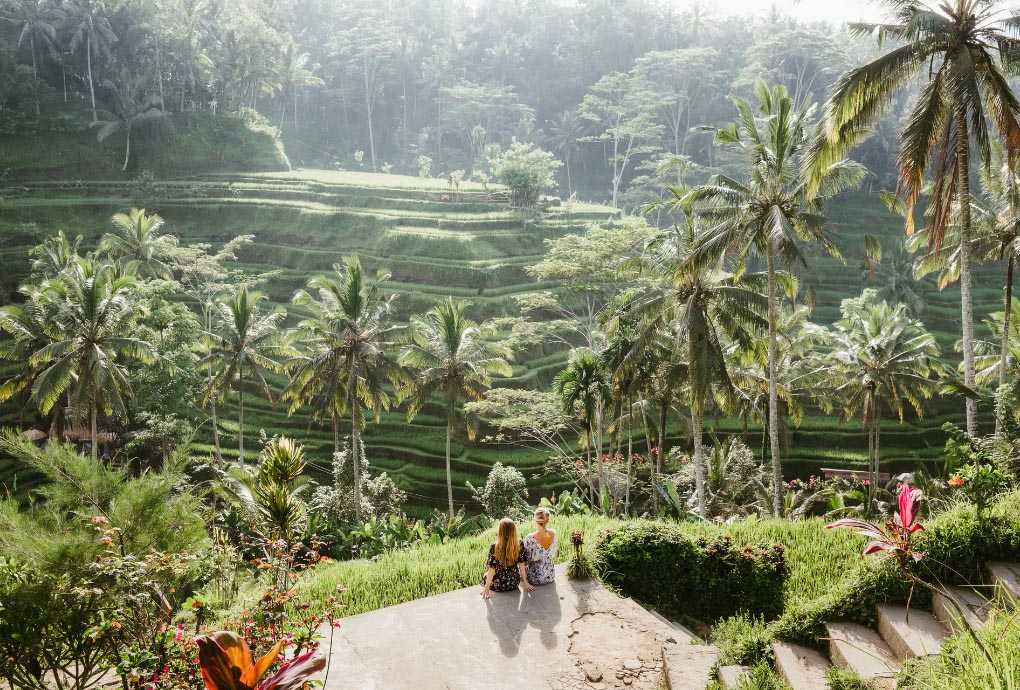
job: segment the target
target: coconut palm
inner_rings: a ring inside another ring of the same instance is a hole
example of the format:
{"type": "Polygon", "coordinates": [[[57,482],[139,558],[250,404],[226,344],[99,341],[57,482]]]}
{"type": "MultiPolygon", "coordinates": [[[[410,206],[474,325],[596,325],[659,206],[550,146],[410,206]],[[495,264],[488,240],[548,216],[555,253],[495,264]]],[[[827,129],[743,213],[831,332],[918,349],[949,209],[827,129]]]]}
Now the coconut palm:
{"type": "Polygon", "coordinates": [[[568,197],[573,196],[571,177],[571,162],[573,155],[581,151],[580,142],[587,133],[585,122],[576,112],[568,109],[559,114],[555,119],[549,122],[549,134],[546,140],[553,152],[559,154],[564,160],[568,186],[568,197]]]}
{"type": "Polygon", "coordinates": [[[111,223],[118,232],[105,234],[100,243],[100,251],[105,252],[120,262],[125,272],[144,277],[161,278],[169,281],[173,275],[171,269],[163,260],[169,250],[177,245],[177,240],[172,236],[159,234],[165,220],[157,214],[146,214],[145,209],[132,208],[129,213],[118,213],[112,216],[111,223]]]}
{"type": "Polygon", "coordinates": [[[292,40],[287,44],[279,66],[278,78],[280,87],[280,95],[282,104],[279,129],[283,129],[288,97],[293,95],[294,103],[293,121],[295,128],[298,124],[297,95],[299,87],[323,85],[324,83],[322,79],[314,75],[314,71],[320,67],[316,64],[310,64],[310,55],[306,53],[301,53],[296,43],[292,40]]]}
{"type": "Polygon", "coordinates": [[[31,269],[32,278],[37,281],[55,277],[63,271],[78,258],[83,236],[77,235],[72,241],[61,229],[57,235],[49,237],[31,251],[32,258],[31,269]]]}
{"type": "MultiPolygon", "coordinates": [[[[705,516],[705,471],[702,439],[705,413],[712,399],[728,402],[736,395],[727,365],[726,348],[729,343],[736,343],[740,349],[749,351],[755,348],[755,334],[767,331],[766,275],[760,273],[737,276],[725,270],[721,260],[713,264],[692,259],[698,242],[693,219],[686,215],[681,223],[660,233],[646,247],[641,262],[654,281],[652,289],[635,302],[635,312],[642,316],[633,348],[638,351],[651,335],[662,330],[667,323],[675,341],[675,350],[684,368],[688,404],[690,409],[696,480],[696,501],[699,515],[705,516]]],[[[677,189],[674,193],[681,197],[686,195],[685,190],[677,189]]]]}
{"type": "Polygon", "coordinates": [[[37,54],[38,50],[54,46],[57,41],[57,31],[59,24],[65,17],[63,11],[44,0],[15,0],[0,8],[0,22],[12,25],[19,30],[18,47],[28,40],[32,62],[32,76],[38,79],[37,54]]]}
{"type": "Polygon", "coordinates": [[[67,5],[66,18],[71,35],[70,50],[77,51],[84,46],[87,60],[87,73],[93,117],[93,122],[98,121],[92,63],[93,55],[109,54],[110,48],[117,40],[108,17],[106,6],[104,0],[74,0],[67,5]]]}
{"type": "MultiPolygon", "coordinates": [[[[445,457],[449,516],[454,517],[451,463],[451,439],[458,401],[462,395],[471,401],[480,401],[494,376],[511,376],[512,369],[508,361],[512,355],[511,349],[502,344],[485,340],[492,332],[464,317],[465,304],[448,298],[431,309],[422,317],[412,317],[410,325],[410,341],[400,353],[399,363],[413,374],[408,389],[409,403],[408,414],[409,421],[416,415],[434,394],[439,394],[442,398],[447,423],[446,432],[445,457]]],[[[473,437],[473,426],[468,424],[469,435],[473,437]]]]}
{"type": "Polygon", "coordinates": [[[134,128],[144,123],[165,117],[166,113],[159,106],[158,98],[149,92],[147,80],[142,77],[134,77],[125,69],[121,71],[117,81],[104,80],[103,85],[108,93],[107,108],[99,112],[103,119],[98,119],[98,115],[94,115],[94,121],[91,126],[98,128],[97,139],[101,143],[111,136],[123,131],[126,137],[125,156],[122,171],[127,171],[130,159],[131,141],[134,128]]]}
{"type": "Polygon", "coordinates": [[[868,433],[869,445],[869,507],[874,496],[880,464],[880,446],[879,439],[882,407],[889,409],[902,424],[906,401],[920,417],[924,411],[923,402],[937,390],[937,382],[929,376],[940,369],[937,360],[939,349],[934,336],[928,333],[920,321],[909,316],[906,305],[900,304],[893,306],[877,300],[875,290],[865,290],[860,297],[844,300],[841,310],[843,318],[834,325],[833,373],[839,381],[835,391],[843,397],[843,418],[859,416],[868,433]]]}
{"type": "Polygon", "coordinates": [[[905,241],[898,241],[889,252],[884,252],[875,260],[869,260],[864,281],[872,282],[876,286],[878,299],[894,304],[904,303],[912,317],[916,318],[920,316],[927,304],[919,290],[918,277],[915,273],[915,258],[905,241]]]}
{"type": "Polygon", "coordinates": [[[591,506],[598,506],[603,474],[601,453],[602,441],[602,422],[604,409],[612,397],[607,375],[599,359],[594,352],[586,348],[579,348],[572,351],[566,368],[558,373],[554,381],[554,390],[560,401],[563,412],[577,417],[584,435],[583,439],[586,456],[586,472],[591,506]],[[592,452],[596,445],[598,458],[595,474],[597,481],[593,479],[592,452]]]}
{"type": "Polygon", "coordinates": [[[246,385],[252,381],[268,400],[273,401],[272,391],[262,371],[279,372],[283,370],[282,358],[290,352],[279,330],[287,315],[277,307],[267,312],[260,307],[266,296],[257,291],[250,292],[243,284],[232,293],[224,296],[215,304],[217,315],[214,331],[205,333],[210,342],[208,354],[203,358],[203,364],[214,372],[203,402],[208,402],[212,396],[235,386],[239,399],[238,423],[239,463],[243,466],[245,461],[244,446],[244,395],[246,385]]]}
{"type": "Polygon", "coordinates": [[[308,328],[318,355],[306,364],[299,365],[295,376],[297,392],[324,400],[334,418],[346,408],[351,414],[354,481],[355,520],[361,521],[361,482],[362,466],[360,433],[364,424],[365,408],[371,409],[378,423],[381,410],[390,408],[392,397],[387,391],[387,384],[399,386],[405,379],[404,373],[390,355],[397,348],[395,328],[387,321],[394,297],[384,295],[379,287],[390,277],[386,271],[379,271],[373,281],[366,277],[357,256],[350,256],[334,267],[337,277],[318,277],[308,285],[317,295],[302,290],[295,295],[294,304],[312,307],[315,324],[308,328]],[[332,380],[311,381],[317,374],[312,372],[318,372],[332,380]]]}
{"type": "MultiPolygon", "coordinates": [[[[843,75],[831,92],[812,152],[812,163],[805,176],[813,190],[819,188],[821,170],[862,140],[899,91],[913,84],[918,74],[927,74],[927,81],[915,100],[901,133],[899,159],[899,191],[905,202],[907,234],[913,233],[913,211],[929,171],[931,180],[928,208],[928,251],[933,252],[943,248],[954,211],[959,213],[960,280],[963,345],[964,384],[972,390],[975,385],[974,342],[972,300],[972,228],[970,198],[970,159],[974,154],[987,169],[991,165],[992,151],[989,120],[1000,137],[1011,168],[1020,153],[1020,105],[1012,92],[1001,62],[1012,62],[1020,47],[1016,34],[1017,18],[1004,10],[1002,0],[945,0],[939,4],[917,0],[882,0],[892,19],[884,24],[851,24],[851,32],[857,36],[878,35],[880,47],[886,36],[897,40],[899,46],[874,60],[843,75]]],[[[967,432],[973,435],[977,430],[977,400],[966,398],[967,432]]]]}
{"type": "Polygon", "coordinates": [[[31,398],[43,415],[48,414],[65,392],[71,405],[80,412],[88,408],[92,458],[97,458],[97,423],[99,413],[127,415],[126,401],[132,394],[124,358],[133,358],[145,363],[152,363],[157,359],[150,346],[131,335],[138,309],[134,297],[134,277],[122,275],[110,264],[100,263],[91,258],[74,260],[56,279],[47,282],[37,293],[51,319],[45,335],[52,341],[31,355],[29,365],[44,367],[32,383],[31,398]]]}
{"type": "Polygon", "coordinates": [[[759,79],[754,88],[759,102],[757,114],[745,100],[735,99],[739,119],[716,133],[717,142],[736,148],[746,155],[748,167],[743,181],[719,174],[686,195],[682,203],[693,204],[698,214],[712,222],[702,238],[695,261],[712,262],[722,253],[735,252],[738,257],[755,254],[765,259],[768,273],[769,367],[769,427],[775,514],[781,514],[783,485],[779,437],[778,400],[776,376],[778,358],[776,325],[778,320],[776,272],[779,264],[807,266],[800,244],[807,242],[819,244],[831,253],[838,253],[824,230],[825,218],[819,214],[825,199],[860,184],[866,171],[861,165],[845,160],[832,161],[818,174],[818,182],[813,191],[802,179],[805,169],[803,152],[807,139],[805,129],[811,113],[810,107],[794,112],[793,100],[782,85],[771,89],[759,79]]]}
{"type": "MultiPolygon", "coordinates": [[[[0,308],[0,330],[8,336],[0,342],[0,361],[10,362],[20,367],[0,384],[0,403],[17,398],[22,402],[22,412],[31,410],[28,398],[34,381],[44,369],[44,364],[32,364],[32,356],[52,342],[48,325],[51,321],[52,311],[41,297],[38,286],[25,284],[18,290],[26,300],[22,305],[7,305],[0,308]]],[[[62,419],[62,407],[55,406],[52,427],[57,430],[59,420],[62,419]]]]}

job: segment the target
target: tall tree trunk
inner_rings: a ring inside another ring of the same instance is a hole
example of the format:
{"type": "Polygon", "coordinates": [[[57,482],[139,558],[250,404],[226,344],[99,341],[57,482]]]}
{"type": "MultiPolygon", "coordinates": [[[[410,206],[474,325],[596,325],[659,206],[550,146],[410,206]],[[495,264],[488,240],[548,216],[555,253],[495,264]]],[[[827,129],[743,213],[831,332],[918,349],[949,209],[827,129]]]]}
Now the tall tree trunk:
{"type": "Polygon", "coordinates": [[[442,159],[442,143],[443,139],[442,120],[442,108],[441,91],[442,85],[440,81],[437,91],[437,158],[436,162],[440,163],[442,159]]]}
{"type": "Polygon", "coordinates": [[[874,462],[874,453],[875,447],[874,436],[873,405],[869,400],[869,408],[868,412],[869,416],[868,429],[868,483],[866,515],[872,515],[873,494],[875,481],[874,462]]]}
{"type": "Polygon", "coordinates": [[[703,426],[703,415],[696,410],[696,406],[692,406],[691,418],[692,424],[692,436],[694,448],[695,478],[696,486],[697,508],[699,516],[705,517],[706,509],[706,474],[704,464],[704,458],[702,438],[703,426]]]}
{"type": "Polygon", "coordinates": [[[768,357],[769,375],[769,420],[768,418],[773,484],[773,511],[776,516],[782,515],[783,497],[783,482],[779,436],[777,378],[777,319],[775,261],[775,249],[770,241],[767,253],[769,345],[768,357]]]}
{"type": "Polygon", "coordinates": [[[299,124],[298,117],[298,90],[296,84],[292,88],[293,109],[292,107],[293,115],[293,123],[295,128],[297,128],[299,124]]]}
{"type": "Polygon", "coordinates": [[[131,126],[129,122],[126,129],[126,149],[123,167],[121,171],[126,172],[128,168],[130,154],[131,142],[131,126]]]}
{"type": "Polygon", "coordinates": [[[585,445],[586,473],[589,493],[589,497],[591,504],[593,510],[597,510],[599,505],[593,477],[591,453],[592,447],[592,442],[590,430],[585,432],[585,445]]]}
{"type": "Polygon", "coordinates": [[[217,468],[222,470],[223,466],[223,460],[218,427],[218,420],[216,404],[217,395],[213,395],[210,399],[211,418],[212,426],[212,434],[214,445],[214,455],[217,468]]]}
{"type": "Polygon", "coordinates": [[[98,403],[94,402],[91,406],[90,417],[91,456],[93,461],[96,461],[98,457],[97,438],[97,419],[98,403]]]}
{"type": "Polygon", "coordinates": [[[283,125],[284,125],[287,106],[287,95],[286,88],[284,88],[281,100],[282,100],[282,106],[280,120],[279,128],[282,133],[283,125]]]}
{"type": "Polygon", "coordinates": [[[95,100],[93,74],[92,69],[92,44],[93,38],[91,29],[89,30],[87,42],[87,68],[93,118],[93,123],[98,120],[95,100]]]}
{"type": "Polygon", "coordinates": [[[244,424],[243,381],[243,374],[240,378],[238,387],[239,397],[239,432],[238,436],[239,440],[239,462],[242,468],[245,466],[244,448],[244,424]]]}
{"type": "Polygon", "coordinates": [[[650,485],[653,511],[657,509],[658,503],[658,498],[656,478],[656,466],[651,453],[652,443],[648,425],[648,421],[643,404],[641,408],[642,416],[642,421],[644,429],[646,441],[646,445],[648,456],[648,461],[650,472],[650,485]]]}
{"type": "Polygon", "coordinates": [[[655,460],[657,469],[660,472],[664,471],[667,440],[667,432],[669,401],[665,396],[659,402],[659,435],[656,450],[656,456],[655,460]]]}
{"type": "Polygon", "coordinates": [[[355,379],[352,366],[352,371],[348,378],[348,394],[350,398],[352,426],[351,436],[352,444],[352,455],[354,476],[353,481],[353,493],[356,523],[361,523],[362,519],[361,508],[361,470],[360,447],[360,420],[359,415],[360,403],[356,396],[355,379]]]}
{"type": "Polygon", "coordinates": [[[568,152],[565,156],[565,163],[566,173],[568,185],[568,199],[572,198],[573,194],[572,188],[570,160],[571,156],[568,152]]]}
{"type": "Polygon", "coordinates": [[[63,97],[63,101],[66,105],[67,101],[66,75],[66,68],[61,64],[62,78],[63,97]]]}
{"type": "Polygon", "coordinates": [[[332,414],[332,428],[333,432],[334,454],[340,453],[339,424],[339,417],[335,411],[332,414]]]}
{"type": "Polygon", "coordinates": [[[160,98],[160,108],[162,112],[166,112],[165,99],[161,52],[160,45],[161,45],[158,32],[156,33],[156,42],[155,46],[156,50],[156,67],[158,78],[158,82],[160,98]]]}
{"type": "MultiPolygon", "coordinates": [[[[35,44],[33,32],[29,32],[31,53],[32,61],[33,79],[38,79],[37,72],[37,65],[35,44]]],[[[35,108],[36,116],[40,117],[40,106],[38,96],[35,97],[35,108]]]]}
{"type": "MultiPolygon", "coordinates": [[[[971,390],[976,390],[976,377],[975,372],[972,294],[971,255],[971,239],[972,235],[971,220],[969,174],[969,146],[966,113],[962,108],[958,108],[957,116],[957,153],[959,172],[959,194],[961,222],[961,242],[960,273],[962,316],[964,373],[964,383],[971,390]]],[[[968,397],[966,401],[966,422],[968,435],[975,436],[977,432],[977,400],[968,397]]]]}
{"type": "Polygon", "coordinates": [[[365,102],[368,125],[370,144],[370,151],[372,163],[372,171],[377,172],[372,117],[372,107],[367,62],[364,62],[365,84],[365,102]]]}
{"type": "Polygon", "coordinates": [[[452,520],[454,516],[454,509],[452,485],[451,454],[451,447],[452,425],[453,423],[452,406],[448,406],[445,446],[445,463],[447,486],[449,516],[452,520]]]}
{"type": "Polygon", "coordinates": [[[627,451],[627,479],[625,487],[624,510],[625,514],[629,516],[630,502],[630,491],[632,472],[633,444],[632,422],[633,404],[632,398],[628,397],[627,426],[627,434],[628,438],[627,451]]]}
{"type": "MultiPolygon", "coordinates": [[[[1001,337],[1000,348],[999,377],[999,387],[1001,388],[1006,385],[1008,354],[1009,348],[1008,343],[1011,319],[1012,286],[1013,282],[1014,256],[1011,245],[1008,251],[1007,266],[1007,274],[1005,287],[1003,332],[1001,337]]],[[[995,433],[999,434],[1001,430],[1001,421],[997,409],[996,411],[995,433]]]]}

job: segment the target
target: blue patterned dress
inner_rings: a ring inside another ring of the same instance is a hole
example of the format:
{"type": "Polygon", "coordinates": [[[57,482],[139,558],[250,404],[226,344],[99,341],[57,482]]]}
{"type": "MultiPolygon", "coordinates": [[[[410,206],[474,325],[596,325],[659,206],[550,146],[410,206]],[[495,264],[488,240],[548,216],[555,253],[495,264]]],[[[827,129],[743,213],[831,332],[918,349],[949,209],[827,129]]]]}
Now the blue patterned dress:
{"type": "Polygon", "coordinates": [[[554,559],[557,547],[557,538],[555,530],[548,530],[553,536],[553,540],[548,549],[542,546],[535,538],[534,533],[528,535],[524,540],[524,549],[527,554],[526,572],[529,583],[533,585],[541,585],[551,583],[554,579],[554,559]]]}

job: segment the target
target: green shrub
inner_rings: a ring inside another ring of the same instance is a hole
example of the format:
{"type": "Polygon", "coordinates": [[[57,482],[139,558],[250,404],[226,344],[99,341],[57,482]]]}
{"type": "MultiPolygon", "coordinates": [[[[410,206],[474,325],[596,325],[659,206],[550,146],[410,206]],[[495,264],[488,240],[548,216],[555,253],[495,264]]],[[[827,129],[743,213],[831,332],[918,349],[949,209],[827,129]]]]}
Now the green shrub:
{"type": "Polygon", "coordinates": [[[790,690],[790,686],[777,676],[775,672],[769,664],[764,662],[758,664],[751,668],[748,674],[738,685],[738,690],[790,690]]]}
{"type": "Polygon", "coordinates": [[[771,618],[781,614],[783,585],[787,570],[782,545],[740,545],[727,536],[691,539],[677,524],[631,524],[603,534],[596,546],[594,562],[604,581],[629,595],[677,615],[704,621],[712,621],[741,612],[771,618]]]}
{"type": "Polygon", "coordinates": [[[483,487],[478,489],[468,483],[468,487],[473,491],[474,497],[483,507],[486,515],[494,520],[510,517],[516,520],[524,517],[527,513],[527,490],[526,481],[523,475],[517,468],[497,462],[493,466],[483,487]]]}

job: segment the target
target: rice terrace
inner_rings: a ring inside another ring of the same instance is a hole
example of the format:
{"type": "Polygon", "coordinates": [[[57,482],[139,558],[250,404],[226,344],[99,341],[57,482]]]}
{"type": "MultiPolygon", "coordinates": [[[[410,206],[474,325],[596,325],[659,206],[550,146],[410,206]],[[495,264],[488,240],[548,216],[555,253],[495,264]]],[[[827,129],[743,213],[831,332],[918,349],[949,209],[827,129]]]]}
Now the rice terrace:
{"type": "Polygon", "coordinates": [[[838,5],[794,0],[462,0],[0,0],[0,687],[12,690],[625,690],[1016,690],[1020,680],[1020,313],[1012,294],[1020,232],[1020,2],[1008,0],[856,0],[838,5]]]}

